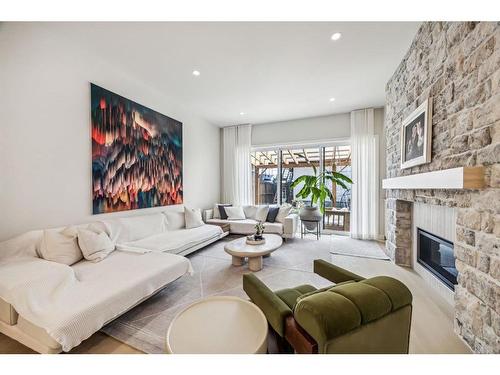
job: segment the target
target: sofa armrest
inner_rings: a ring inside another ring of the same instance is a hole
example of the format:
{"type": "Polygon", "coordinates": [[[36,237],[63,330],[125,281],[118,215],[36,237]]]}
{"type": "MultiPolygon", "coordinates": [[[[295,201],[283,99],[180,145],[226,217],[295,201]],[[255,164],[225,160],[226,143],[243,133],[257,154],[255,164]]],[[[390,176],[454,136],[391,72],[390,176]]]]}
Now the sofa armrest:
{"type": "Polygon", "coordinates": [[[203,210],[202,214],[202,218],[204,222],[206,222],[211,219],[213,218],[213,209],[205,209],[207,210],[203,210]]]}
{"type": "Polygon", "coordinates": [[[263,312],[267,320],[274,330],[282,337],[284,337],[285,331],[285,322],[287,317],[293,314],[292,310],[272,291],[253,274],[243,274],[243,289],[250,298],[263,312]]]}
{"type": "Polygon", "coordinates": [[[324,278],[337,284],[342,282],[349,281],[360,281],[365,279],[363,277],[346,270],[342,268],[320,259],[316,259],[314,262],[314,273],[315,273],[324,278]]]}
{"type": "Polygon", "coordinates": [[[289,214],[289,215],[285,217],[283,225],[283,231],[284,237],[289,238],[293,238],[295,235],[297,229],[298,221],[298,215],[296,214],[289,214]]]}

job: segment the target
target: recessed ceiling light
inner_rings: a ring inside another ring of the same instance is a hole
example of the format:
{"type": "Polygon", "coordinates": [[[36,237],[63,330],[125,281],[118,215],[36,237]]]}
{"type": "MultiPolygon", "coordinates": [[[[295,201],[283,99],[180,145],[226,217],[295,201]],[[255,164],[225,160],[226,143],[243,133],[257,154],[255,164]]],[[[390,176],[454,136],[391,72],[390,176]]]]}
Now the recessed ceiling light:
{"type": "Polygon", "coordinates": [[[331,40],[336,41],[340,39],[342,35],[340,32],[335,32],[333,35],[332,33],[331,40]]]}
{"type": "Polygon", "coordinates": [[[330,102],[334,102],[335,100],[335,98],[333,97],[329,99],[330,102]]]}
{"type": "Polygon", "coordinates": [[[244,112],[240,112],[240,116],[241,114],[242,116],[246,114],[244,112]]]}
{"type": "Polygon", "coordinates": [[[200,72],[197,70],[195,70],[191,73],[195,76],[200,76],[200,72]]]}

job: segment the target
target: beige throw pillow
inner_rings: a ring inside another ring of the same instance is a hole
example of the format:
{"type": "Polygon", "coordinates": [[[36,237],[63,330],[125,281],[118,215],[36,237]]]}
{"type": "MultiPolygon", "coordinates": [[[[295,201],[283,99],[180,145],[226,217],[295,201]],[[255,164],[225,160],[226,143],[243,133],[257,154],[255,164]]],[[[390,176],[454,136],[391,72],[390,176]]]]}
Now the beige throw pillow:
{"type": "Polygon", "coordinates": [[[230,220],[243,220],[246,218],[245,215],[244,211],[242,207],[225,207],[225,210],[228,217],[227,219],[230,220]]]}
{"type": "Polygon", "coordinates": [[[291,210],[292,206],[289,204],[284,204],[280,206],[280,207],[277,215],[275,221],[283,224],[285,220],[285,219],[289,214],[291,210]]]}
{"type": "Polygon", "coordinates": [[[269,206],[258,206],[255,215],[255,220],[259,221],[264,222],[266,221],[269,210],[269,206]]]}
{"type": "Polygon", "coordinates": [[[182,229],[186,227],[185,218],[185,213],[181,211],[165,211],[162,213],[166,216],[167,222],[167,230],[177,230],[182,229]]]}
{"type": "Polygon", "coordinates": [[[185,222],[185,227],[188,229],[200,227],[200,226],[204,225],[204,223],[202,219],[201,210],[199,209],[191,209],[186,207],[184,208],[185,222]]]}
{"type": "Polygon", "coordinates": [[[68,265],[71,265],[81,260],[83,256],[77,242],[77,229],[74,227],[67,227],[62,230],[58,229],[43,230],[43,237],[40,246],[40,254],[42,258],[46,260],[68,265]]]}
{"type": "Polygon", "coordinates": [[[249,219],[255,219],[255,215],[257,211],[257,206],[253,205],[246,205],[248,206],[243,206],[243,210],[246,218],[249,219]]]}
{"type": "Polygon", "coordinates": [[[109,254],[115,250],[115,246],[105,231],[98,233],[91,230],[85,229],[78,229],[78,243],[85,259],[94,262],[98,262],[106,258],[109,254]]]}

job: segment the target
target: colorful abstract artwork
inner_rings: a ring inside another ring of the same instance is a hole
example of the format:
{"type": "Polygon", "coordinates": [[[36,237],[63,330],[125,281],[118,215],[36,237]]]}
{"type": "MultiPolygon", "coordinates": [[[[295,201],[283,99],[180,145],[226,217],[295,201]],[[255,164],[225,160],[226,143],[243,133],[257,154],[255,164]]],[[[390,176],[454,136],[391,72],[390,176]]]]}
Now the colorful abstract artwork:
{"type": "Polygon", "coordinates": [[[182,154],[182,123],[100,87],[91,83],[92,170],[93,190],[93,213],[97,214],[136,209],[179,204],[183,203],[182,154]]]}

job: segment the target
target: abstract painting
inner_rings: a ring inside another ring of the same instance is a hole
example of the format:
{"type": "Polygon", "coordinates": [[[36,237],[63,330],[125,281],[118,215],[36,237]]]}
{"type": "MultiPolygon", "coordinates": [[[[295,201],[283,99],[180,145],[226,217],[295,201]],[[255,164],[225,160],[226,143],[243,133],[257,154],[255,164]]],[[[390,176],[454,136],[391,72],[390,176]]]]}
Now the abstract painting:
{"type": "Polygon", "coordinates": [[[179,204],[183,203],[182,146],[182,123],[91,83],[91,102],[93,213],[97,214],[136,209],[179,204]]]}

